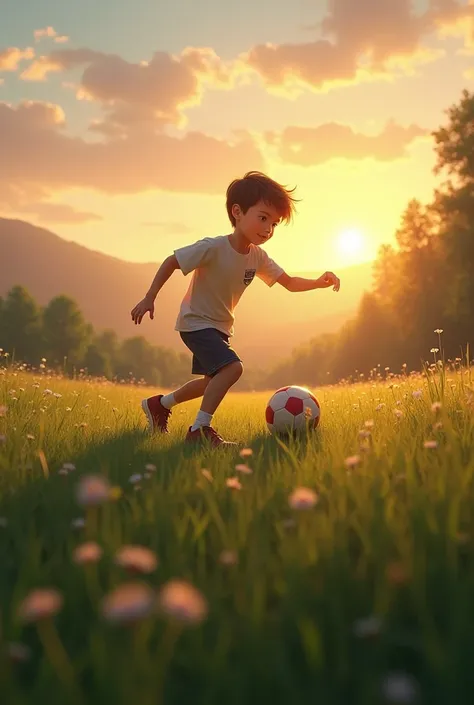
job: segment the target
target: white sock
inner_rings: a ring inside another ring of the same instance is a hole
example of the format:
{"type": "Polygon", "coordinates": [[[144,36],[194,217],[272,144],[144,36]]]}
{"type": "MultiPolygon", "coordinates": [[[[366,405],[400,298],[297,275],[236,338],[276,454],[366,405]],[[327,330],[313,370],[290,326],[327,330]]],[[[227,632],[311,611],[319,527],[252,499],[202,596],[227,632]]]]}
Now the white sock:
{"type": "Polygon", "coordinates": [[[213,415],[206,412],[200,410],[197,415],[194,423],[191,428],[191,431],[194,431],[203,426],[210,426],[213,415]]]}
{"type": "Polygon", "coordinates": [[[176,399],[175,401],[174,393],[170,393],[170,394],[165,395],[160,399],[161,403],[165,408],[170,409],[175,405],[177,404],[176,399]]]}

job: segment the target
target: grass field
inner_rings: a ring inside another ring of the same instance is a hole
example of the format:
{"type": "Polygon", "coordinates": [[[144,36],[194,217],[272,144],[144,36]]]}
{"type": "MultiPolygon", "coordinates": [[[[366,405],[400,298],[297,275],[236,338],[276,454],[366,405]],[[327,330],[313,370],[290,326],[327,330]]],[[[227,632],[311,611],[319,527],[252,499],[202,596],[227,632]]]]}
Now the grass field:
{"type": "Polygon", "coordinates": [[[213,422],[222,436],[240,442],[238,451],[209,451],[184,448],[181,441],[199,406],[199,400],[173,409],[169,437],[148,437],[139,401],[151,391],[140,388],[62,379],[28,372],[5,364],[0,379],[0,701],[9,705],[43,704],[233,705],[315,703],[335,705],[419,702],[436,705],[472,703],[474,684],[474,413],[472,373],[468,368],[314,390],[322,408],[321,426],[311,436],[285,444],[268,436],[263,416],[268,394],[229,394],[213,422]],[[105,475],[112,488],[101,505],[87,504],[81,479],[85,475],[105,475]],[[127,566],[117,565],[117,552],[126,545],[145,546],[153,552],[146,566],[132,550],[127,566]],[[39,605],[36,589],[50,589],[39,605]],[[236,471],[235,465],[247,463],[253,472],[236,471]],[[254,451],[250,457],[238,456],[244,447],[254,451]],[[304,487],[315,492],[298,495],[293,490],[304,487]],[[87,549],[76,550],[85,542],[97,542],[87,549]],[[175,579],[195,588],[186,590],[175,579]]]}

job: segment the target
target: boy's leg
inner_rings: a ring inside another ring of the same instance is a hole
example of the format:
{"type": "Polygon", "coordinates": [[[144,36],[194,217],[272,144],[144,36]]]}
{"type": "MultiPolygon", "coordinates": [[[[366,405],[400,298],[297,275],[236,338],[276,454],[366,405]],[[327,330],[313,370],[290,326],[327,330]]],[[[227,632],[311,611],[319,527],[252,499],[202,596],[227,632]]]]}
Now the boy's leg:
{"type": "Polygon", "coordinates": [[[211,426],[212,417],[230,387],[238,381],[243,371],[243,363],[229,344],[230,336],[214,328],[208,328],[192,332],[180,333],[183,341],[193,354],[193,372],[203,373],[210,379],[205,388],[203,401],[194,423],[187,432],[186,441],[194,442],[202,439],[202,434],[211,441],[211,445],[236,445],[224,441],[211,426]]]}
{"type": "Polygon", "coordinates": [[[243,366],[241,362],[235,361],[225,366],[216,373],[209,381],[205,390],[201,406],[201,410],[208,414],[213,415],[228,391],[238,380],[241,376],[243,372],[243,366]]]}
{"type": "Polygon", "coordinates": [[[207,376],[205,376],[199,379],[190,381],[181,386],[180,388],[173,392],[173,394],[176,404],[179,404],[203,396],[206,390],[206,389],[212,378],[207,376]]]}
{"type": "Polygon", "coordinates": [[[210,377],[205,376],[197,380],[192,380],[186,383],[176,391],[168,395],[156,395],[142,401],[142,408],[148,419],[149,427],[150,432],[159,431],[164,433],[168,433],[168,421],[171,414],[171,408],[175,405],[196,398],[202,397],[211,379],[210,377]]]}
{"type": "Polygon", "coordinates": [[[200,411],[198,413],[194,423],[189,430],[186,439],[188,441],[197,441],[201,436],[201,428],[213,445],[236,445],[225,441],[211,428],[212,417],[214,413],[232,385],[236,383],[242,374],[243,370],[243,364],[239,361],[234,361],[223,367],[212,377],[206,389],[200,411]]]}

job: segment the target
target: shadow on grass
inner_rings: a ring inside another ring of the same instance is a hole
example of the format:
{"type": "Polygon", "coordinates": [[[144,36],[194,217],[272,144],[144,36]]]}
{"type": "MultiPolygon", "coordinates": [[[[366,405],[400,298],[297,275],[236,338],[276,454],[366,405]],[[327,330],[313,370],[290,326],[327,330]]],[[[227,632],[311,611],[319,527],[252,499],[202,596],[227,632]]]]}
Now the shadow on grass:
{"type": "Polygon", "coordinates": [[[213,448],[206,444],[196,446],[185,444],[181,437],[155,435],[151,436],[139,427],[96,443],[90,444],[75,460],[78,471],[99,472],[107,474],[113,482],[121,483],[134,473],[142,473],[148,463],[155,465],[160,476],[165,477],[178,465],[188,461],[192,464],[201,463],[212,458],[216,459],[221,458],[226,462],[242,462],[238,453],[245,447],[251,447],[255,457],[262,457],[269,461],[285,455],[292,456],[295,461],[309,454],[318,454],[323,452],[323,440],[320,432],[300,436],[275,438],[263,431],[250,437],[246,441],[230,448],[213,448]]]}
{"type": "Polygon", "coordinates": [[[238,463],[253,461],[271,467],[278,460],[288,460],[296,467],[304,457],[318,455],[324,451],[321,431],[297,437],[273,437],[263,431],[247,438],[246,442],[227,449],[185,445],[181,436],[151,436],[141,428],[136,427],[115,435],[101,438],[96,442],[91,442],[73,458],[61,456],[60,448],[56,456],[48,460],[50,477],[46,480],[42,473],[39,459],[25,479],[17,483],[12,479],[10,488],[3,491],[0,497],[0,516],[8,517],[20,513],[26,522],[31,519],[37,519],[30,525],[39,524],[52,511],[57,521],[62,515],[70,517],[78,513],[78,507],[73,508],[74,497],[71,491],[71,481],[76,485],[76,478],[85,474],[102,474],[107,476],[111,484],[129,488],[131,475],[146,473],[146,464],[153,464],[156,468],[156,475],[165,487],[170,482],[177,467],[189,464],[190,470],[208,467],[231,470],[238,463]],[[58,472],[63,462],[73,462],[77,469],[62,477],[58,472]],[[249,459],[239,457],[239,451],[245,447],[251,448],[254,455],[249,459]]]}
{"type": "MultiPolygon", "coordinates": [[[[323,435],[321,429],[309,433],[292,436],[273,436],[263,430],[250,436],[243,442],[229,448],[213,448],[208,444],[191,445],[184,443],[182,437],[175,434],[165,435],[157,434],[151,435],[141,427],[137,426],[113,435],[98,437],[97,441],[92,441],[73,457],[64,457],[59,447],[52,458],[47,458],[50,476],[49,481],[65,481],[58,473],[63,463],[73,462],[77,470],[69,474],[105,474],[112,483],[124,485],[132,474],[143,473],[147,464],[155,464],[158,474],[164,478],[170,474],[177,465],[188,462],[192,464],[204,463],[212,459],[218,461],[221,457],[224,462],[234,463],[243,462],[239,455],[242,448],[251,448],[254,459],[260,458],[265,462],[272,463],[280,458],[288,457],[297,462],[310,454],[314,456],[325,452],[323,435]]],[[[22,491],[37,490],[45,481],[39,460],[35,460],[36,467],[27,480],[15,487],[15,495],[21,495],[22,491]]],[[[0,499],[0,509],[4,502],[5,494],[0,499]]]]}

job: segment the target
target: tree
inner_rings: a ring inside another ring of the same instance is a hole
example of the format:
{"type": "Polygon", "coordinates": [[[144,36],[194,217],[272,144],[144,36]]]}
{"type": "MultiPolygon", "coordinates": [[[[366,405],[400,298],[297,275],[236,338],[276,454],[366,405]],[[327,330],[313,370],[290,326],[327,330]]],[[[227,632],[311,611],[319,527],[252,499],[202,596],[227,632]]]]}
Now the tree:
{"type": "Polygon", "coordinates": [[[156,353],[156,349],[142,336],[137,336],[124,340],[121,346],[116,369],[116,373],[123,379],[128,379],[133,378],[137,380],[144,379],[147,383],[152,384],[159,385],[163,383],[162,377],[157,364],[156,353]]]}
{"type": "Polygon", "coordinates": [[[63,364],[65,357],[70,365],[78,365],[86,352],[92,336],[93,331],[92,326],[85,321],[82,313],[73,299],[62,295],[52,299],[44,310],[43,317],[43,327],[48,359],[52,362],[58,364],[63,364]]]}
{"type": "Polygon", "coordinates": [[[356,369],[360,372],[366,374],[380,363],[383,366],[395,366],[401,355],[402,332],[391,310],[387,310],[374,292],[364,292],[358,310],[351,332],[351,347],[345,350],[346,356],[350,362],[350,368],[346,365],[344,372],[345,376],[356,369]]]}
{"type": "Polygon", "coordinates": [[[117,367],[119,363],[120,345],[118,337],[116,333],[113,329],[106,329],[94,335],[94,338],[92,342],[93,350],[91,350],[92,360],[88,357],[84,364],[89,370],[89,374],[98,374],[106,376],[108,378],[113,378],[116,374],[117,367]],[[99,369],[104,370],[101,372],[92,372],[91,369],[99,369]]]}
{"type": "Polygon", "coordinates": [[[113,329],[107,329],[95,334],[94,343],[101,352],[109,357],[109,358],[113,367],[116,364],[118,357],[120,346],[117,334],[113,329]]]}
{"type": "Polygon", "coordinates": [[[446,173],[448,179],[436,193],[435,207],[442,221],[442,236],[446,270],[446,311],[449,316],[452,327],[457,326],[459,336],[465,343],[470,336],[470,343],[474,342],[474,278],[472,274],[474,267],[474,95],[465,90],[459,103],[450,107],[447,112],[449,123],[433,133],[437,158],[435,173],[446,173]]]}
{"type": "Polygon", "coordinates": [[[421,358],[426,358],[430,346],[429,341],[434,329],[443,326],[443,320],[446,283],[442,273],[443,267],[441,256],[439,236],[435,232],[435,217],[430,207],[425,207],[416,200],[411,200],[403,214],[400,227],[395,234],[400,247],[398,285],[393,301],[394,311],[397,316],[402,334],[403,345],[407,358],[412,364],[419,363],[421,358]]]}
{"type": "Polygon", "coordinates": [[[41,310],[34,299],[23,286],[14,286],[8,293],[2,306],[0,336],[0,347],[9,352],[17,360],[37,365],[42,352],[42,337],[41,310]]]}
{"type": "Polygon", "coordinates": [[[108,353],[104,350],[96,343],[92,343],[88,347],[81,364],[87,371],[89,375],[104,377],[111,379],[113,375],[113,371],[112,362],[108,353]]]}
{"type": "Polygon", "coordinates": [[[182,383],[189,377],[190,361],[189,355],[185,353],[177,353],[176,351],[159,346],[155,347],[155,365],[160,374],[161,384],[168,386],[175,386],[182,383]]]}
{"type": "Polygon", "coordinates": [[[401,224],[395,234],[395,236],[401,252],[411,252],[426,247],[433,234],[433,219],[429,208],[425,207],[416,198],[409,201],[401,219],[401,224]]]}
{"type": "Polygon", "coordinates": [[[449,177],[446,186],[456,188],[474,185],[474,93],[464,90],[459,104],[453,105],[446,111],[449,119],[448,124],[440,128],[432,134],[435,140],[435,150],[437,157],[437,163],[435,167],[435,174],[446,171],[449,177]]]}
{"type": "MultiPolygon", "coordinates": [[[[333,342],[334,334],[325,334],[312,339],[307,343],[296,347],[288,358],[282,360],[272,367],[261,381],[261,386],[269,389],[281,387],[290,384],[313,385],[325,383],[327,379],[326,375],[334,347],[333,342]]],[[[257,386],[257,380],[253,379],[253,386],[257,386]]]]}
{"type": "Polygon", "coordinates": [[[379,249],[377,258],[374,262],[372,271],[373,279],[373,290],[379,298],[387,307],[391,307],[399,274],[399,259],[398,254],[391,245],[382,245],[379,249]]]}

